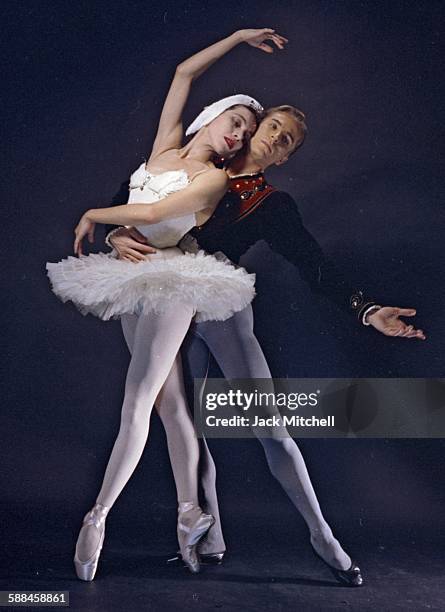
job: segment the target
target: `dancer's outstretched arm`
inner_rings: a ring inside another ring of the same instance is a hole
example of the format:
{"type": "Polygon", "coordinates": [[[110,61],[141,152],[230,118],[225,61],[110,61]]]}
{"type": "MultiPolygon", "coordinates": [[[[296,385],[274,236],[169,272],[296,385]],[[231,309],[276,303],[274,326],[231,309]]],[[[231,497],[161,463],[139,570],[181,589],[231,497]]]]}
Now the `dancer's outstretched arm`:
{"type": "Polygon", "coordinates": [[[260,218],[261,236],[272,249],[279,253],[296,266],[301,276],[315,293],[320,293],[338,305],[344,310],[358,315],[358,319],[366,325],[370,325],[383,334],[392,337],[417,338],[425,341],[426,336],[422,330],[404,322],[399,316],[411,317],[416,314],[415,309],[385,306],[381,306],[364,298],[363,294],[352,287],[344,274],[324,252],[314,237],[304,225],[296,203],[290,195],[283,192],[275,192],[268,197],[263,206],[258,209],[257,218],[260,218]]]}
{"type": "Polygon", "coordinates": [[[268,53],[273,53],[273,48],[264,42],[270,39],[278,48],[282,49],[287,39],[275,33],[274,29],[264,28],[262,29],[250,29],[240,30],[192,56],[178,65],[161,113],[158,129],[151,153],[150,160],[168,150],[178,148],[182,146],[183,133],[182,116],[190,91],[192,82],[204,73],[210,66],[243,41],[268,53]]]}

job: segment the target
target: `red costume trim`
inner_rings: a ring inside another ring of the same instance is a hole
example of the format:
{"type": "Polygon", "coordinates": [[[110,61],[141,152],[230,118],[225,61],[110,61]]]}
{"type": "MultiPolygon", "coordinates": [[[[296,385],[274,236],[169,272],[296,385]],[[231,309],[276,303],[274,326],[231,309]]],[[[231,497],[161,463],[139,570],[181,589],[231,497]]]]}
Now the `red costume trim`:
{"type": "Polygon", "coordinates": [[[237,222],[246,217],[253,212],[270,193],[276,190],[276,188],[268,184],[263,174],[258,176],[246,178],[240,177],[232,179],[231,178],[229,192],[238,194],[240,199],[239,214],[232,222],[237,222]]]}
{"type": "Polygon", "coordinates": [[[208,221],[197,229],[203,229],[208,223],[213,227],[224,227],[232,223],[237,223],[252,213],[276,188],[268,184],[263,174],[258,174],[252,177],[244,176],[230,179],[230,186],[227,194],[232,193],[238,195],[237,202],[228,215],[224,215],[224,218],[215,218],[211,217],[208,221]]]}

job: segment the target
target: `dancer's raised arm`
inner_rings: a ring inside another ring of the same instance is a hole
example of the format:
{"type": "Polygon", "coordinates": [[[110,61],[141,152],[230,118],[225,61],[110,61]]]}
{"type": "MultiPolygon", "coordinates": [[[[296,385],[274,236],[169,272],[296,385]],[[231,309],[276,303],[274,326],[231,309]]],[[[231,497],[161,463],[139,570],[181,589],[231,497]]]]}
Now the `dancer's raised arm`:
{"type": "Polygon", "coordinates": [[[183,134],[182,116],[190,91],[192,82],[200,76],[214,63],[237,45],[243,42],[269,53],[273,53],[273,47],[264,42],[270,39],[278,48],[282,49],[288,40],[282,36],[277,34],[270,27],[262,29],[250,29],[240,30],[192,56],[178,65],[161,113],[158,129],[150,157],[151,160],[166,150],[182,147],[183,134]]]}

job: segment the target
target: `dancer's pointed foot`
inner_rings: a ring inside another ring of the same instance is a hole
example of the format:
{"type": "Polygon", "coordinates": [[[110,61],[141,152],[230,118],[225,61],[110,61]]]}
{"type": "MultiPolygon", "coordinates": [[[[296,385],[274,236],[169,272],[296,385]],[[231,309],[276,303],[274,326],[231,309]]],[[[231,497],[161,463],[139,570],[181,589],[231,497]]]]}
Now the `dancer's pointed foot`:
{"type": "Polygon", "coordinates": [[[223,552],[207,553],[203,554],[199,553],[199,559],[201,564],[206,565],[221,565],[224,559],[225,551],[223,552]]]}
{"type": "Polygon", "coordinates": [[[97,504],[84,516],[83,523],[78,538],[75,551],[74,562],[76,573],[79,579],[86,581],[92,581],[94,578],[103,544],[105,531],[105,520],[110,508],[101,504],[97,504]]]}
{"type": "Polygon", "coordinates": [[[355,587],[362,586],[363,580],[360,569],[356,563],[347,555],[330,530],[322,534],[321,532],[311,535],[311,542],[314,553],[319,558],[326,564],[334,576],[340,583],[355,587]]]}
{"type": "MultiPolygon", "coordinates": [[[[215,521],[215,523],[211,526],[206,535],[202,538],[198,544],[197,549],[200,561],[204,564],[220,564],[225,556],[226,548],[219,521],[215,521]]],[[[206,508],[205,512],[209,512],[206,508]]]]}
{"type": "Polygon", "coordinates": [[[310,539],[312,546],[317,554],[329,565],[339,570],[347,570],[351,565],[351,559],[343,549],[338,541],[334,536],[331,529],[328,525],[326,525],[316,530],[311,530],[311,535],[310,539]]]}
{"type": "Polygon", "coordinates": [[[182,558],[185,563],[192,573],[199,573],[199,560],[197,552],[197,546],[199,542],[205,535],[213,524],[215,520],[213,516],[203,512],[199,506],[192,502],[180,502],[178,510],[178,525],[177,529],[178,541],[182,558]]]}
{"type": "MultiPolygon", "coordinates": [[[[200,565],[221,565],[224,559],[225,552],[216,553],[202,554],[198,553],[198,557],[200,565]]],[[[179,551],[174,555],[167,559],[167,564],[174,565],[183,565],[182,555],[179,551]]]]}
{"type": "Polygon", "coordinates": [[[364,581],[359,566],[354,562],[356,561],[351,561],[351,564],[349,568],[345,570],[340,570],[333,567],[328,563],[313,549],[314,554],[327,566],[337,581],[348,586],[353,587],[358,587],[363,585],[364,581]]]}

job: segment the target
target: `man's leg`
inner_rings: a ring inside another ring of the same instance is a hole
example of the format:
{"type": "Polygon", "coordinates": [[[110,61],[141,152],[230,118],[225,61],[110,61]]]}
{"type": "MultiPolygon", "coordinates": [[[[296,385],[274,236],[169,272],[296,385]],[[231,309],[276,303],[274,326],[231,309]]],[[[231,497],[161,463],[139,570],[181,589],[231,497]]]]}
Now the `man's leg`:
{"type": "MultiPolygon", "coordinates": [[[[203,438],[199,438],[200,457],[199,466],[199,481],[202,497],[202,506],[204,511],[215,516],[215,523],[209,531],[205,539],[200,543],[199,549],[200,554],[212,554],[224,552],[226,547],[223,537],[216,486],[216,467],[208,446],[207,441],[203,438]]],[[[210,349],[196,331],[196,325],[193,321],[181,348],[182,360],[184,367],[184,375],[189,387],[193,389],[193,379],[198,378],[206,379],[210,361],[210,349]]],[[[191,396],[190,402],[194,401],[191,396]]]]}
{"type": "MultiPolygon", "coordinates": [[[[351,560],[334,537],[330,528],[323,516],[303,458],[296,442],[283,430],[279,431],[273,427],[270,432],[270,437],[258,437],[263,447],[270,469],[306,522],[311,534],[311,542],[319,554],[330,564],[339,569],[349,569],[351,560]]],[[[227,380],[253,378],[272,379],[264,354],[253,332],[253,315],[251,305],[224,322],[206,322],[194,324],[197,333],[206,343],[227,380]]],[[[271,379],[267,391],[274,391],[271,379]]]]}

